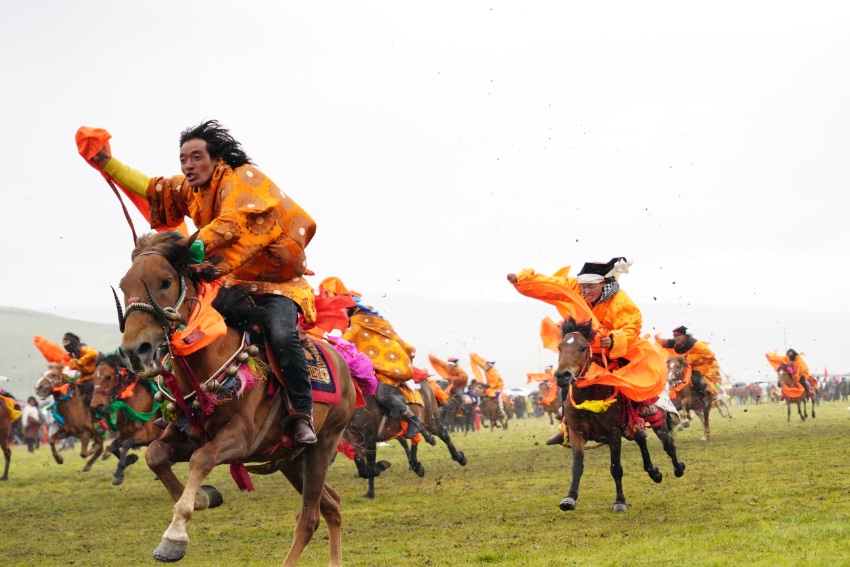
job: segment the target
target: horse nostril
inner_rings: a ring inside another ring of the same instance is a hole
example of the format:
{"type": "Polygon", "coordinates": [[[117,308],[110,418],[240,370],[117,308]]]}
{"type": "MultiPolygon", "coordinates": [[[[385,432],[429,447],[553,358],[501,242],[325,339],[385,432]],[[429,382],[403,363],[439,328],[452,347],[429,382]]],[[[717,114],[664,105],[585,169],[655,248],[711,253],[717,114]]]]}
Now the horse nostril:
{"type": "Polygon", "coordinates": [[[137,352],[140,357],[147,357],[152,351],[153,348],[150,342],[145,342],[138,347],[137,352]]]}

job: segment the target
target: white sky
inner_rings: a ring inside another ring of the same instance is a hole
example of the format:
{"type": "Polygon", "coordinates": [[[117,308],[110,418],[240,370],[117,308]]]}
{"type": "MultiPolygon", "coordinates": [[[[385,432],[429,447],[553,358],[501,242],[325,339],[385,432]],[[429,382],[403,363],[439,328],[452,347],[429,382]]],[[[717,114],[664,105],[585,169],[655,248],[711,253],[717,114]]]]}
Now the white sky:
{"type": "MultiPolygon", "coordinates": [[[[814,323],[806,335],[850,338],[847,253],[850,174],[850,3],[714,2],[695,7],[691,3],[461,2],[59,2],[5,2],[0,20],[0,119],[6,183],[0,217],[1,304],[85,317],[78,306],[111,306],[110,288],[126,270],[132,241],[118,203],[103,180],[75,154],[74,133],[81,124],[109,129],[115,156],[151,176],[178,174],[178,132],[212,117],[229,127],[258,165],[316,219],[319,231],[307,251],[317,279],[334,274],[380,303],[381,294],[492,301],[519,301],[504,275],[530,266],[544,272],[622,255],[636,262],[621,282],[653,325],[646,303],[804,310],[833,314],[824,330],[814,323]]],[[[850,354],[822,353],[824,363],[850,370],[850,354]]],[[[701,330],[722,337],[724,329],[701,330]]]]}

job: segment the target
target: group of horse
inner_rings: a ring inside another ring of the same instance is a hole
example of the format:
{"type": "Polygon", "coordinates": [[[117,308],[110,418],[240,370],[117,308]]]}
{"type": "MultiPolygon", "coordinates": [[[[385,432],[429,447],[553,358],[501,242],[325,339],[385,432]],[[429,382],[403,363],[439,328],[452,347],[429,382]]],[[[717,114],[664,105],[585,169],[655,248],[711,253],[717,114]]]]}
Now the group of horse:
{"type": "MultiPolygon", "coordinates": [[[[61,425],[49,440],[55,461],[62,462],[54,443],[68,435],[80,437],[87,471],[103,450],[103,438],[92,425],[96,415],[106,416],[119,433],[108,449],[120,460],[112,484],[120,484],[124,469],[135,461],[129,450],[146,444],[145,460],[174,501],[171,521],[153,553],[155,559],[168,562],[180,560],[188,550],[188,523],[194,512],[223,504],[221,492],[203,482],[215,466],[228,463],[237,486],[250,489],[249,471],[262,474],[281,472],[301,495],[292,541],[283,566],[294,566],[319,525],[320,516],[327,522],[330,566],[342,563],[340,495],[326,482],[327,470],[345,439],[352,447],[359,476],[368,479],[367,497],[374,497],[374,480],[389,464],[375,459],[378,442],[399,439],[407,452],[410,468],[421,476],[425,470],[417,458],[417,445],[403,439],[404,423],[383,413],[372,395],[364,395],[365,407],[354,408],[357,392],[344,358],[332,348],[323,349],[327,366],[336,379],[339,395],[336,403],[314,403],[313,420],[318,442],[298,448],[282,438],[281,389],[274,378],[244,373],[275,366],[261,346],[248,340],[254,330],[247,294],[237,288],[221,290],[215,305],[227,322],[226,333],[202,348],[180,357],[172,352],[172,337],[179,324],[188,319],[191,306],[197,303],[202,274],[191,268],[189,249],[193,238],[180,238],[168,232],[139,238],[130,269],[121,280],[124,302],[115,297],[122,337],[119,353],[128,370],[114,360],[102,360],[93,376],[94,392],[88,408],[77,386],[66,387],[59,368],[52,368],[38,381],[37,392],[42,399],[52,396],[61,425]],[[173,473],[173,464],[187,461],[188,473],[185,484],[173,473]]],[[[562,326],[555,380],[570,402],[564,404],[564,418],[573,458],[571,487],[559,505],[562,510],[575,510],[584,463],[585,442],[592,441],[608,444],[616,490],[614,511],[626,511],[620,458],[624,413],[631,402],[616,394],[613,386],[572,387],[589,368],[593,334],[590,324],[567,319],[562,326]],[[605,401],[605,409],[594,413],[577,407],[591,401],[605,401]]],[[[422,419],[428,431],[446,443],[453,460],[465,466],[467,457],[454,447],[430,383],[420,382],[424,408],[422,419]]],[[[685,474],[685,463],[679,460],[672,434],[670,414],[652,426],[671,462],[676,478],[685,474]]],[[[626,435],[639,445],[645,471],[656,484],[664,477],[650,458],[645,430],[640,428],[626,435]]],[[[495,400],[482,395],[479,411],[492,426],[508,427],[495,400]]],[[[683,414],[701,410],[708,439],[708,405],[679,396],[683,414]]],[[[456,417],[462,398],[450,401],[449,416],[456,417]]]]}

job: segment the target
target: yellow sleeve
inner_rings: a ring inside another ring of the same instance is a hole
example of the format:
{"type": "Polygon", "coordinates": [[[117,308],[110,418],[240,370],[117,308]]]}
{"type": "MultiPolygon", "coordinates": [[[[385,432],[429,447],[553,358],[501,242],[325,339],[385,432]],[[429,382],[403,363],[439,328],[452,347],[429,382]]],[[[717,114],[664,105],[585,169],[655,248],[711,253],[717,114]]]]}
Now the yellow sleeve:
{"type": "Polygon", "coordinates": [[[112,177],[117,183],[141,197],[146,197],[147,188],[151,178],[140,172],[123,164],[113,156],[104,167],[104,171],[112,177]]]}
{"type": "Polygon", "coordinates": [[[715,361],[715,356],[709,347],[703,341],[697,341],[693,347],[686,353],[686,358],[694,370],[698,370],[703,373],[707,373],[711,363],[715,361]]]}

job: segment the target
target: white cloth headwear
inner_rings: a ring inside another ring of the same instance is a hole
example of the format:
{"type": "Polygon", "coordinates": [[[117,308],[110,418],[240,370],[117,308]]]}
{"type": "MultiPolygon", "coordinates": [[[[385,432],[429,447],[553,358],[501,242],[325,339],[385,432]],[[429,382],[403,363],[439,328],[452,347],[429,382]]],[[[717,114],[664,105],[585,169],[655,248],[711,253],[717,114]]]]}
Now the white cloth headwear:
{"type": "Polygon", "coordinates": [[[597,274],[581,274],[576,277],[576,281],[580,284],[590,284],[601,283],[606,279],[602,276],[597,274]]]}
{"type": "Polygon", "coordinates": [[[616,281],[620,274],[629,273],[629,268],[634,262],[630,260],[623,259],[617,261],[614,265],[612,269],[606,274],[606,278],[609,277],[613,277],[616,281]]]}

